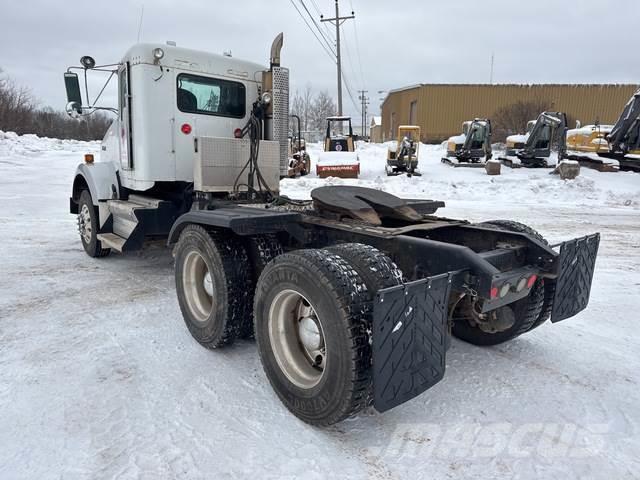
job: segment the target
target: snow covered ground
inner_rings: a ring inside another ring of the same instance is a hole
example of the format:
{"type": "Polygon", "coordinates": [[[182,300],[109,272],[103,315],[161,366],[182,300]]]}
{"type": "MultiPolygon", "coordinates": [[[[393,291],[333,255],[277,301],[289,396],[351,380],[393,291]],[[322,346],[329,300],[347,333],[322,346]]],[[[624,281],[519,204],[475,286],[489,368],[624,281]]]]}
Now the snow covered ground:
{"type": "Polygon", "coordinates": [[[184,327],[174,292],[171,252],[158,242],[141,252],[101,259],[88,259],[80,246],[74,217],[67,213],[70,184],[75,167],[86,150],[97,154],[100,145],[0,135],[0,479],[231,478],[537,478],[640,478],[640,295],[640,175],[629,173],[599,173],[585,169],[576,181],[564,182],[542,170],[507,170],[499,177],[487,177],[481,169],[456,169],[440,164],[441,147],[422,146],[422,177],[384,177],[385,146],[365,144],[360,152],[363,172],[359,180],[303,178],[283,181],[282,190],[292,197],[307,198],[311,188],[324,184],[358,183],[405,196],[447,200],[443,215],[474,219],[509,218],[531,224],[554,242],[600,230],[603,238],[589,308],[577,317],[555,325],[548,324],[506,345],[482,349],[455,340],[448,355],[445,379],[423,395],[383,415],[370,411],[327,430],[306,426],[286,411],[267,384],[253,342],[241,342],[223,351],[208,351],[198,346],[184,327]]]}

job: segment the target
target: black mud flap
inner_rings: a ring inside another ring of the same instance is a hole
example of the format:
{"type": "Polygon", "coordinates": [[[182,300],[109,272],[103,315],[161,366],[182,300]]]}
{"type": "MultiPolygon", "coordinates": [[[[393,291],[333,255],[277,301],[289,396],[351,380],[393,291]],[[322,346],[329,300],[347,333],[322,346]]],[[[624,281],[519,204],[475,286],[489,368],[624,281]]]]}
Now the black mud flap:
{"type": "Polygon", "coordinates": [[[374,300],[372,343],[374,395],[374,407],[381,412],[388,410],[413,398],[439,382],[444,375],[447,334],[448,302],[451,284],[451,274],[443,274],[378,291],[374,300]]]}
{"type": "Polygon", "coordinates": [[[586,308],[589,300],[591,286],[600,238],[599,233],[565,242],[561,244],[558,260],[558,276],[556,284],[551,317],[551,322],[557,322],[573,316],[586,308]]]}

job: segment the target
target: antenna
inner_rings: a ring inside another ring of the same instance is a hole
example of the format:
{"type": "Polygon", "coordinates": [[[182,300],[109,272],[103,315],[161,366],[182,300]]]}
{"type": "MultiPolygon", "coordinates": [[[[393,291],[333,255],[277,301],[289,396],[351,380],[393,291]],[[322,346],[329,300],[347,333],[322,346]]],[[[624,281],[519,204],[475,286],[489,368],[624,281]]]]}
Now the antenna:
{"type": "Polygon", "coordinates": [[[490,75],[489,84],[493,84],[494,66],[494,52],[492,52],[491,57],[490,75]]]}
{"type": "Polygon", "coordinates": [[[142,28],[143,24],[144,8],[144,4],[142,4],[140,17],[139,24],[137,39],[137,43],[139,43],[141,39],[142,28]]]}

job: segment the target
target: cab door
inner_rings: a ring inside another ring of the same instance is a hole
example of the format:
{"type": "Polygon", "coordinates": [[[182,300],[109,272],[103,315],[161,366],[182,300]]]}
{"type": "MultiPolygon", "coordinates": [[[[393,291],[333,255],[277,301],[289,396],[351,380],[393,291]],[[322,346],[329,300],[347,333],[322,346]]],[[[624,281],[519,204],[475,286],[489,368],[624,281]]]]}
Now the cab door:
{"type": "Polygon", "coordinates": [[[193,181],[194,155],[198,148],[197,137],[202,136],[208,136],[226,138],[233,138],[235,130],[240,129],[246,124],[250,113],[247,100],[247,87],[243,81],[216,77],[188,72],[177,72],[176,81],[175,141],[176,161],[176,180],[183,181],[193,181]]]}
{"type": "Polygon", "coordinates": [[[127,61],[118,71],[119,95],[119,127],[120,165],[123,170],[134,170],[132,126],[131,97],[130,84],[130,66],[127,61]]]}

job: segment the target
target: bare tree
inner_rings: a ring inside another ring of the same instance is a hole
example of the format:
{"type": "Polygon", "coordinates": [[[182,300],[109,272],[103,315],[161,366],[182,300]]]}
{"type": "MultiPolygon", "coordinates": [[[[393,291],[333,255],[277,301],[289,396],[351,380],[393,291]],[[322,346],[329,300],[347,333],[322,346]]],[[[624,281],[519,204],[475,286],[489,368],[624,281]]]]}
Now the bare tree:
{"type": "Polygon", "coordinates": [[[322,131],[326,125],[326,118],[336,114],[336,107],[332,97],[331,98],[326,90],[318,93],[315,98],[311,106],[310,119],[311,125],[311,129],[318,131],[322,131]]]}
{"type": "Polygon", "coordinates": [[[493,141],[504,141],[508,135],[516,133],[524,133],[526,129],[527,121],[536,119],[540,113],[548,109],[547,102],[536,100],[538,101],[520,101],[500,108],[492,115],[493,127],[494,130],[493,135],[493,141]]]}
{"type": "Polygon", "coordinates": [[[102,138],[112,121],[113,117],[99,112],[77,119],[72,119],[62,112],[56,111],[49,107],[39,108],[36,101],[28,88],[18,86],[9,78],[1,75],[2,71],[0,68],[0,130],[7,131],[13,131],[19,134],[32,133],[42,137],[46,137],[66,139],[93,140],[102,138]]]}
{"type": "Polygon", "coordinates": [[[30,126],[32,115],[36,108],[36,104],[30,91],[24,87],[19,87],[10,79],[4,76],[0,78],[0,130],[11,130],[17,133],[29,133],[30,126]]]}
{"type": "Polygon", "coordinates": [[[311,113],[313,102],[313,91],[310,85],[307,85],[301,94],[297,90],[292,100],[291,107],[291,113],[298,116],[301,122],[301,130],[304,132],[309,131],[311,124],[311,113]]]}

